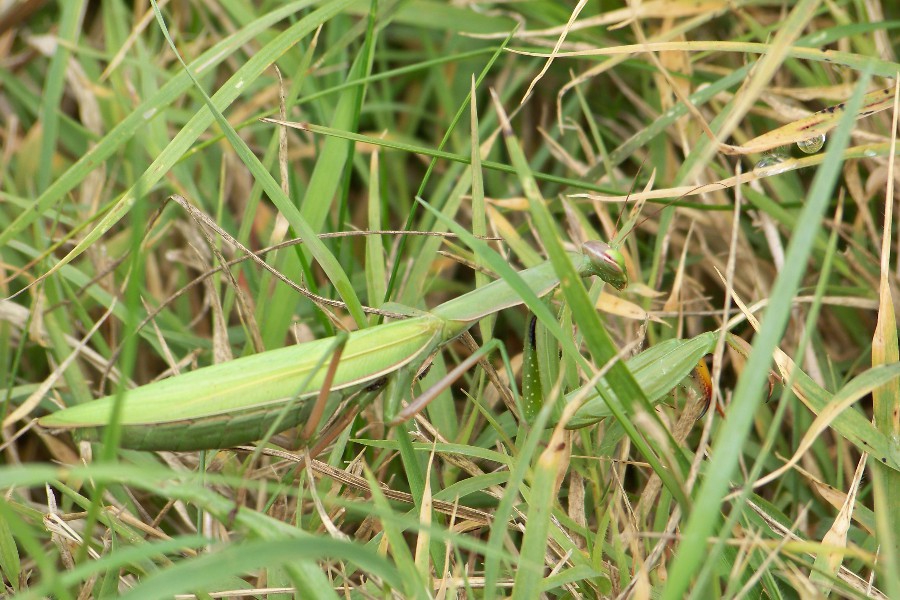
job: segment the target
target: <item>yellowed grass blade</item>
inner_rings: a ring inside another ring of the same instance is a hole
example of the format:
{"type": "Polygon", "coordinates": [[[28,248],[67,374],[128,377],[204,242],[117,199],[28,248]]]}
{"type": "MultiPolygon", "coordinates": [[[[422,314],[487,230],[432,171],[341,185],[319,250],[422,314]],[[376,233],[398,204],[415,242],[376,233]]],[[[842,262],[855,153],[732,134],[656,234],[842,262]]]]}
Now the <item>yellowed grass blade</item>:
{"type": "MultiPolygon", "coordinates": [[[[787,158],[775,164],[755,168],[751,171],[699,186],[682,186],[670,188],[663,188],[626,195],[611,196],[585,193],[571,194],[569,198],[585,198],[600,202],[619,203],[631,201],[653,200],[686,197],[720,191],[757,180],[795,170],[817,166],[824,160],[824,153],[797,158],[787,158]]],[[[855,146],[845,150],[843,156],[844,160],[859,158],[870,158],[891,154],[890,144],[885,142],[855,146]]]]}
{"type": "MultiPolygon", "coordinates": [[[[531,39],[558,36],[565,32],[572,32],[592,28],[608,26],[611,30],[621,28],[635,21],[656,18],[672,19],[705,14],[709,12],[727,9],[730,4],[724,0],[650,0],[637,5],[608,11],[559,26],[536,30],[522,30],[516,33],[515,39],[531,39]]],[[[504,39],[509,35],[505,30],[497,33],[467,33],[466,36],[481,39],[504,39]]]]}
{"type": "Polygon", "coordinates": [[[867,457],[865,453],[858,462],[857,468],[854,474],[850,489],[840,510],[832,525],[823,537],[822,542],[823,547],[818,552],[810,580],[821,585],[820,589],[826,596],[833,589],[833,579],[838,575],[848,542],[848,534],[852,520],[852,516],[855,505],[860,482],[863,476],[867,457]]]}
{"type": "MultiPolygon", "coordinates": [[[[723,153],[733,155],[743,154],[760,153],[779,147],[812,139],[825,134],[836,127],[846,110],[843,102],[817,112],[805,118],[790,123],[752,139],[740,146],[721,144],[720,149],[723,153]]],[[[864,118],[891,107],[893,103],[893,89],[887,88],[868,93],[864,98],[862,106],[856,115],[856,119],[864,118]]]]}

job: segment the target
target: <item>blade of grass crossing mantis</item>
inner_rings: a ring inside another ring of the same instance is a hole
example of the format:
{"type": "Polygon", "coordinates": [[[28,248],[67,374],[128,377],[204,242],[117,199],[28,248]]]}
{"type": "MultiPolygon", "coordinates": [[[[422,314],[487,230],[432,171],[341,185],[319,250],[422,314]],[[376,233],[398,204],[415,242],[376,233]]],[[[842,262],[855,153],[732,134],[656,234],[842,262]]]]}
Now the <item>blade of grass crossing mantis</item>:
{"type": "MultiPolygon", "coordinates": [[[[585,341],[592,356],[599,365],[613,361],[606,378],[611,384],[611,390],[600,390],[617,419],[668,489],[683,508],[688,509],[690,502],[681,483],[683,470],[687,465],[672,464],[664,465],[658,457],[669,455],[677,446],[667,428],[660,426],[659,430],[667,434],[665,445],[654,437],[642,435],[630,420],[629,414],[641,407],[652,418],[659,420],[642,390],[625,364],[617,360],[618,351],[599,319],[584,287],[576,281],[570,264],[563,260],[564,255],[555,225],[509,122],[498,99],[494,96],[496,107],[501,120],[501,128],[510,157],[529,202],[530,210],[542,242],[559,274],[561,288],[576,320],[580,323],[585,341]]],[[[486,569],[486,588],[492,587],[496,571],[486,569]]]]}
{"type": "MultiPolygon", "coordinates": [[[[433,213],[466,243],[477,254],[481,254],[486,264],[501,276],[508,286],[510,294],[515,293],[541,321],[560,343],[565,351],[575,358],[586,372],[590,372],[592,368],[576,349],[571,336],[565,334],[552,313],[538,298],[532,289],[522,281],[521,275],[513,271],[504,259],[495,253],[484,241],[474,238],[471,234],[451,220],[445,218],[427,203],[419,199],[425,208],[433,213]]],[[[596,260],[590,259],[602,253],[601,247],[593,247],[598,242],[586,242],[587,247],[594,249],[587,252],[581,266],[576,269],[582,276],[587,264],[595,275],[605,280],[609,276],[610,262],[604,260],[598,265],[596,260]]],[[[618,417],[649,460],[655,460],[655,456],[627,418],[621,406],[617,405],[618,417]]],[[[486,590],[492,590],[492,584],[496,581],[499,565],[488,559],[485,569],[486,590]]],[[[478,311],[475,305],[466,305],[444,313],[474,316],[478,311]]],[[[504,533],[499,529],[493,530],[489,543],[493,549],[498,550],[502,544],[504,533]]],[[[684,500],[683,491],[669,478],[668,484],[674,486],[673,495],[680,495],[680,500],[684,500]]],[[[546,269],[555,273],[554,265],[546,263],[535,268],[546,269]]],[[[498,509],[497,522],[502,522],[509,516],[498,509]]],[[[665,468],[657,462],[656,468],[665,473],[665,468]]],[[[511,507],[510,503],[501,502],[501,507],[511,507]]],[[[595,314],[592,314],[594,321],[602,328],[595,314]]],[[[446,303],[439,308],[444,309],[450,303],[446,303]]],[[[617,265],[623,272],[625,267],[617,265]]]]}

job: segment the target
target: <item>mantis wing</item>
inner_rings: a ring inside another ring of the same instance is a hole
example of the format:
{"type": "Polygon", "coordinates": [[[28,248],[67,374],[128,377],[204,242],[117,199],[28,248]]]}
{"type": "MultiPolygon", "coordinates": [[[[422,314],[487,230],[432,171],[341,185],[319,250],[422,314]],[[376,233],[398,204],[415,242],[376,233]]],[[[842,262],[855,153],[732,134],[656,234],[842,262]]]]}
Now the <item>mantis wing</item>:
{"type": "MultiPolygon", "coordinates": [[[[191,450],[219,448],[259,440],[279,415],[280,409],[293,400],[298,400],[283,418],[281,431],[293,426],[304,419],[305,399],[318,394],[324,383],[325,369],[320,367],[334,348],[333,337],[270,351],[203,368],[127,391],[121,402],[122,446],[137,449],[191,450]]],[[[430,354],[441,341],[443,321],[428,315],[350,333],[331,387],[332,392],[350,393],[363,388],[416,359],[430,354]]],[[[81,429],[85,439],[97,440],[112,414],[115,396],[109,396],[54,413],[38,420],[42,427],[59,429],[81,429]]]]}

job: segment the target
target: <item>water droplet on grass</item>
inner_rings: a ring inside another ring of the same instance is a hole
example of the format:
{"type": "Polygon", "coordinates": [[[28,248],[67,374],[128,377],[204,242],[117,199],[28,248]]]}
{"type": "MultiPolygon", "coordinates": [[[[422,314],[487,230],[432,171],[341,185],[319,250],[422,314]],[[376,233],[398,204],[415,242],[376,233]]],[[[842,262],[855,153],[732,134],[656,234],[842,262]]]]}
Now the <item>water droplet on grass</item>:
{"type": "Polygon", "coordinates": [[[818,152],[824,145],[826,138],[825,134],[820,134],[818,136],[797,142],[797,146],[803,153],[812,154],[818,152]]]}
{"type": "Polygon", "coordinates": [[[775,175],[784,171],[785,169],[782,165],[788,159],[784,154],[772,152],[765,155],[755,164],[753,171],[759,177],[775,175]]]}

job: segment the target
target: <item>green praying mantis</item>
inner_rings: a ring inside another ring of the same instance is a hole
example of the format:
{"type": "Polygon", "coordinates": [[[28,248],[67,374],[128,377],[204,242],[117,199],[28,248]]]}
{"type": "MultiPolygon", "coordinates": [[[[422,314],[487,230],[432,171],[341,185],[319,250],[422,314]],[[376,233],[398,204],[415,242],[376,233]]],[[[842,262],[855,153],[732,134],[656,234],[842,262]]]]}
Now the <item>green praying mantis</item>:
{"type": "MultiPolygon", "coordinates": [[[[497,280],[419,315],[324,339],[252,355],[161,380],[125,392],[118,415],[122,447],[143,450],[185,451],[224,448],[260,440],[309,421],[316,398],[325,388],[332,413],[339,413],[339,402],[367,403],[384,390],[386,419],[407,418],[412,414],[398,410],[403,396],[408,393],[421,366],[441,348],[488,315],[522,303],[521,299],[505,280],[497,280]],[[334,357],[335,369],[329,374],[329,361],[334,357]]],[[[631,359],[635,376],[652,401],[657,401],[695,369],[706,350],[688,349],[677,344],[654,347],[631,359]],[[654,367],[663,359],[671,366],[661,384],[654,367]]],[[[61,410],[38,419],[41,426],[51,430],[76,430],[84,440],[98,441],[113,415],[116,396],[109,396],[61,410]]],[[[626,288],[628,281],[623,254],[604,242],[587,241],[581,251],[568,254],[581,277],[596,276],[618,289],[626,288]]],[[[550,261],[519,272],[519,276],[537,296],[545,296],[560,283],[550,261]]],[[[592,393],[573,422],[582,426],[608,415],[599,392],[592,393]]]]}

